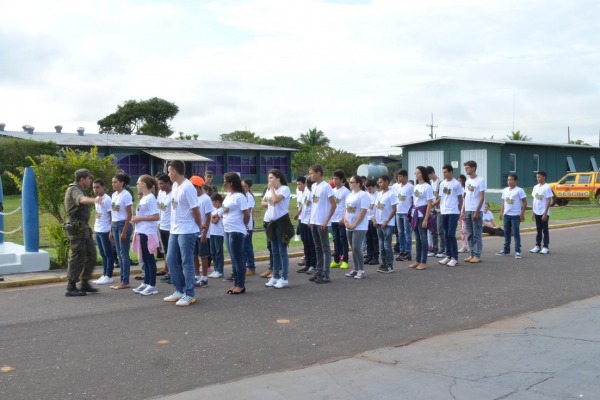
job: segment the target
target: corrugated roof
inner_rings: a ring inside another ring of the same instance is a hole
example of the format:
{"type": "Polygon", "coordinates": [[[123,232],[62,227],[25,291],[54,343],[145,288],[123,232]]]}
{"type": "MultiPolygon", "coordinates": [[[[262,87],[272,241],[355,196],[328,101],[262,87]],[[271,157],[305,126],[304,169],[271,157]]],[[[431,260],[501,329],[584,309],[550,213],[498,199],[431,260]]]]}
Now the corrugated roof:
{"type": "Polygon", "coordinates": [[[178,160],[185,161],[193,161],[210,162],[214,160],[188,151],[150,150],[144,150],[144,152],[148,154],[166,161],[178,160]]]}
{"type": "Polygon", "coordinates": [[[0,135],[9,137],[32,140],[40,142],[45,141],[51,141],[56,143],[61,146],[87,146],[91,147],[98,146],[108,147],[139,148],[195,149],[238,150],[298,151],[296,149],[286,148],[264,145],[241,142],[198,140],[179,140],[171,138],[164,138],[142,135],[135,135],[95,134],[95,133],[80,135],[76,133],[36,132],[32,134],[22,131],[0,131],[0,135]]]}
{"type": "Polygon", "coordinates": [[[478,139],[474,138],[452,137],[443,136],[436,138],[410,142],[396,145],[392,147],[404,147],[422,143],[446,140],[476,142],[497,144],[502,145],[508,144],[513,145],[536,146],[559,147],[564,147],[594,149],[599,149],[600,147],[596,146],[581,145],[561,143],[548,143],[542,142],[520,141],[493,139],[478,139]]]}

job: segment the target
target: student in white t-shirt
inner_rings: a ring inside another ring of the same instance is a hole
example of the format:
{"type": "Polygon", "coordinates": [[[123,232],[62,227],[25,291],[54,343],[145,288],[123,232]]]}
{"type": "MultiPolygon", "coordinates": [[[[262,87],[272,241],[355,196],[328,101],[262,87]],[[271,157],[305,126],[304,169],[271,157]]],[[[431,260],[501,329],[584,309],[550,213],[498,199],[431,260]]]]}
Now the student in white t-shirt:
{"type": "Polygon", "coordinates": [[[224,242],[223,213],[222,202],[223,204],[223,197],[218,193],[214,193],[211,198],[214,209],[211,215],[211,222],[209,232],[210,251],[213,262],[214,269],[213,273],[208,276],[211,278],[222,278],[224,275],[224,257],[223,246],[224,242]]]}
{"type": "Polygon", "coordinates": [[[368,228],[366,236],[367,254],[367,258],[364,260],[365,264],[374,265],[379,265],[379,242],[377,234],[377,230],[373,224],[373,217],[375,213],[375,205],[377,196],[376,183],[374,179],[367,179],[365,184],[370,200],[369,209],[367,213],[368,224],[368,228]]]}
{"type": "Polygon", "coordinates": [[[101,179],[97,179],[93,181],[93,190],[95,195],[102,200],[95,203],[95,219],[94,230],[98,249],[102,259],[103,269],[103,276],[93,282],[100,285],[113,283],[114,259],[111,242],[109,238],[111,227],[111,214],[112,200],[105,192],[105,182],[101,179]]]}
{"type": "Polygon", "coordinates": [[[408,180],[408,172],[405,170],[400,170],[397,174],[397,183],[392,187],[398,200],[398,203],[396,211],[396,221],[397,237],[399,252],[399,256],[395,259],[398,261],[408,261],[412,260],[412,230],[409,222],[408,221],[408,212],[412,205],[414,187],[408,180]]]}
{"type": "Polygon", "coordinates": [[[310,219],[310,227],[315,246],[316,260],[316,273],[308,280],[321,284],[330,282],[330,275],[331,253],[328,232],[328,227],[331,226],[331,220],[336,206],[333,191],[330,185],[323,180],[323,167],[318,164],[314,164],[309,169],[310,180],[314,182],[311,189],[312,201],[312,205],[310,219]]]}
{"type": "Polygon", "coordinates": [[[164,276],[163,280],[170,280],[167,258],[168,246],[170,231],[171,205],[171,199],[172,183],[167,174],[161,173],[158,177],[159,193],[157,199],[160,217],[159,224],[159,234],[164,256],[164,269],[160,271],[157,271],[157,276],[164,276]]]}
{"type": "Polygon", "coordinates": [[[427,268],[428,247],[428,232],[433,227],[430,223],[431,210],[435,199],[433,189],[429,182],[429,177],[427,170],[424,166],[417,166],[415,172],[415,183],[413,197],[413,206],[411,210],[411,224],[415,237],[416,246],[415,257],[415,262],[408,266],[418,270],[422,270],[427,268]]]}
{"type": "Polygon", "coordinates": [[[352,249],[353,263],[354,270],[345,275],[348,277],[352,277],[356,279],[362,279],[365,277],[364,262],[362,247],[368,228],[369,221],[366,217],[370,202],[370,198],[367,192],[362,190],[362,179],[359,175],[354,175],[349,179],[349,184],[352,191],[346,198],[344,216],[343,214],[344,223],[352,249]]]}
{"type": "Polygon", "coordinates": [[[301,268],[295,271],[301,273],[313,274],[315,271],[316,263],[316,259],[314,243],[310,229],[309,230],[310,215],[312,204],[312,197],[310,189],[312,182],[303,176],[299,176],[296,181],[297,189],[297,199],[299,208],[295,217],[299,222],[300,234],[303,245],[304,260],[301,268]]]}
{"type": "Polygon", "coordinates": [[[442,231],[445,235],[445,258],[439,261],[440,264],[452,267],[457,265],[458,261],[458,246],[456,236],[456,230],[463,201],[464,190],[461,184],[453,176],[453,167],[449,164],[443,166],[442,171],[444,179],[439,184],[438,192],[440,201],[439,206],[441,215],[442,231]]]}
{"type": "Polygon", "coordinates": [[[208,285],[208,272],[210,252],[209,239],[209,228],[213,207],[211,198],[204,192],[204,179],[199,176],[193,176],[189,178],[196,191],[199,211],[201,220],[200,233],[194,254],[195,282],[195,287],[204,287],[208,285]]]}
{"type": "Polygon", "coordinates": [[[333,178],[334,186],[333,190],[336,208],[332,217],[332,223],[331,225],[334,244],[333,262],[332,260],[330,267],[335,268],[348,269],[348,240],[343,221],[343,214],[344,214],[346,198],[350,194],[350,190],[346,186],[347,184],[344,171],[340,169],[333,171],[333,178]]]}
{"type": "Polygon", "coordinates": [[[158,183],[154,178],[148,175],[141,175],[136,184],[138,192],[142,197],[136,209],[136,215],[132,217],[132,223],[135,224],[135,234],[133,244],[133,249],[137,251],[143,261],[145,267],[144,282],[133,291],[142,295],[146,296],[158,294],[156,287],[156,276],[157,268],[154,254],[159,247],[158,225],[160,217],[156,197],[158,190],[158,183]]]}
{"type": "Polygon", "coordinates": [[[549,236],[548,223],[550,215],[550,207],[552,203],[554,195],[551,188],[546,182],[546,172],[542,171],[538,171],[536,174],[537,183],[534,187],[532,192],[533,200],[533,208],[532,219],[534,219],[536,223],[536,245],[530,252],[532,253],[549,254],[549,236]]]}
{"type": "Polygon", "coordinates": [[[237,173],[229,172],[224,175],[223,188],[227,194],[223,202],[223,218],[224,236],[230,257],[233,272],[234,284],[226,293],[233,295],[238,295],[246,292],[245,283],[245,266],[243,263],[243,248],[244,238],[247,233],[250,218],[248,208],[248,202],[243,190],[241,179],[237,173]]]}
{"type": "Polygon", "coordinates": [[[383,175],[377,179],[380,190],[377,196],[375,207],[375,213],[373,217],[373,225],[376,227],[379,241],[379,246],[382,263],[377,271],[381,273],[394,273],[393,264],[394,259],[393,255],[392,242],[393,231],[395,224],[396,211],[398,200],[394,191],[390,190],[389,186],[390,180],[387,175],[383,175]]]}
{"type": "Polygon", "coordinates": [[[172,189],[171,212],[171,229],[167,257],[172,283],[176,290],[173,294],[164,298],[165,302],[175,302],[177,306],[183,307],[188,306],[197,302],[194,290],[195,281],[193,256],[202,223],[197,198],[196,190],[189,180],[185,178],[185,163],[179,160],[169,162],[168,174],[173,184],[172,189]]]}
{"type": "Polygon", "coordinates": [[[124,187],[130,183],[130,176],[124,173],[117,173],[112,180],[112,187],[114,191],[112,195],[111,210],[111,231],[110,236],[115,245],[120,261],[120,282],[110,287],[116,290],[129,288],[130,268],[130,258],[129,254],[131,237],[133,228],[131,224],[133,199],[128,190],[124,187]]]}
{"type": "Polygon", "coordinates": [[[514,173],[509,173],[507,181],[508,187],[504,188],[502,192],[502,202],[500,215],[500,219],[504,221],[504,236],[505,240],[503,250],[499,251],[497,255],[505,256],[510,254],[511,232],[515,239],[515,258],[520,260],[521,255],[520,222],[525,221],[525,214],[527,203],[526,195],[522,188],[516,186],[518,182],[518,176],[514,173]]]}
{"type": "Polygon", "coordinates": [[[471,160],[464,163],[465,173],[468,176],[465,184],[465,195],[463,203],[463,208],[461,212],[461,218],[465,219],[470,250],[471,254],[463,261],[473,263],[480,263],[483,246],[482,237],[483,231],[482,212],[485,199],[486,183],[484,179],[476,174],[477,170],[477,163],[471,160]]]}
{"type": "Polygon", "coordinates": [[[248,232],[244,241],[243,262],[246,268],[246,276],[251,276],[255,275],[255,258],[253,246],[254,211],[256,203],[252,189],[253,183],[252,179],[246,178],[241,183],[248,201],[248,209],[250,216],[250,220],[248,224],[248,232]]]}

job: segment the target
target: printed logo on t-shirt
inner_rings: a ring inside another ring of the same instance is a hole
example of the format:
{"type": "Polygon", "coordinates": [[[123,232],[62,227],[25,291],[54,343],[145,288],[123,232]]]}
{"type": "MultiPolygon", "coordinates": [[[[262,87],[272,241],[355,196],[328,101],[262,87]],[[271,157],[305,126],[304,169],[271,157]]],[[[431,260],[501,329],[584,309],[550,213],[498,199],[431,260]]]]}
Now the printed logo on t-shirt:
{"type": "Polygon", "coordinates": [[[157,205],[159,209],[159,210],[164,212],[165,211],[167,210],[167,204],[160,202],[159,201],[157,205]]]}
{"type": "Polygon", "coordinates": [[[448,187],[444,187],[443,189],[443,193],[447,195],[450,195],[451,193],[451,189],[448,187]]]}
{"type": "Polygon", "coordinates": [[[511,205],[515,203],[515,200],[512,198],[509,197],[505,198],[506,205],[507,204],[511,205]]]}
{"type": "Polygon", "coordinates": [[[537,193],[534,195],[535,199],[540,200],[544,199],[543,198],[543,195],[538,193],[537,193]]]}
{"type": "Polygon", "coordinates": [[[223,214],[228,214],[230,212],[230,208],[225,206],[222,207],[223,211],[223,214]]]}
{"type": "Polygon", "coordinates": [[[318,204],[319,202],[319,196],[315,195],[313,195],[313,202],[314,204],[318,204]]]}
{"type": "Polygon", "coordinates": [[[356,206],[352,206],[347,204],[346,207],[346,212],[352,214],[354,214],[356,212],[357,208],[356,206]]]}
{"type": "Polygon", "coordinates": [[[174,211],[177,207],[178,203],[175,199],[176,198],[172,198],[171,202],[172,208],[174,211]]]}
{"type": "Polygon", "coordinates": [[[414,196],[418,198],[420,198],[422,193],[418,190],[415,190],[414,192],[414,196]]]}
{"type": "Polygon", "coordinates": [[[98,219],[100,219],[102,217],[102,213],[100,212],[96,212],[95,218],[98,219]]]}
{"type": "Polygon", "coordinates": [[[378,200],[376,207],[378,208],[376,209],[383,210],[385,208],[385,204],[379,201],[378,200]]]}
{"type": "Polygon", "coordinates": [[[376,204],[370,204],[369,206],[369,210],[373,210],[373,209],[375,205],[376,204]]]}
{"type": "Polygon", "coordinates": [[[336,196],[335,201],[335,203],[338,204],[340,204],[341,200],[341,198],[337,198],[336,196]]]}
{"type": "Polygon", "coordinates": [[[307,207],[308,206],[311,204],[311,200],[310,197],[306,197],[305,201],[304,199],[304,203],[307,207]]]}
{"type": "Polygon", "coordinates": [[[118,203],[112,202],[111,205],[112,210],[118,212],[120,212],[120,205],[116,204],[118,203]]]}
{"type": "Polygon", "coordinates": [[[399,194],[398,196],[398,200],[401,201],[405,201],[407,198],[407,196],[402,194],[399,194]]]}
{"type": "Polygon", "coordinates": [[[467,190],[471,192],[475,192],[474,191],[476,187],[471,185],[470,183],[467,187],[467,190]]]}

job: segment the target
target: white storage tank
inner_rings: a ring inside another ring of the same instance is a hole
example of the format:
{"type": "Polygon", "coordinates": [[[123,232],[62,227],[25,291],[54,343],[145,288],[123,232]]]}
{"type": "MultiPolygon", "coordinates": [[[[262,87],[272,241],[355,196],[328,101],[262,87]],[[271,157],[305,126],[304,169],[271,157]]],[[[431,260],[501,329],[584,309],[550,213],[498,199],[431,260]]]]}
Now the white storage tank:
{"type": "Polygon", "coordinates": [[[385,165],[367,164],[363,164],[358,167],[357,171],[357,175],[361,176],[365,176],[368,178],[377,179],[383,175],[388,175],[388,169],[385,165]]]}

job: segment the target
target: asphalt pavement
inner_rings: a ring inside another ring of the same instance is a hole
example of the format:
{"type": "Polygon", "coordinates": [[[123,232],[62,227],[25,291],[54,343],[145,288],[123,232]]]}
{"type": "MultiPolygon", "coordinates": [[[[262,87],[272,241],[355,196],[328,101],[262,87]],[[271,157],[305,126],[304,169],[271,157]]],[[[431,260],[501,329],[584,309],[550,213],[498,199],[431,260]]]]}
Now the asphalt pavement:
{"type": "MultiPolygon", "coordinates": [[[[173,288],[161,283],[159,296],[142,297],[129,291],[102,290],[99,294],[78,298],[64,298],[64,283],[0,290],[1,317],[0,324],[0,399],[48,399],[113,398],[144,399],[174,394],[195,396],[191,390],[222,390],[218,392],[198,392],[201,398],[256,398],[255,390],[263,389],[268,377],[270,395],[261,398],[501,398],[500,391],[482,389],[482,397],[462,395],[445,387],[444,397],[432,397],[427,390],[442,381],[442,356],[415,351],[414,361],[420,360],[432,370],[430,381],[411,378],[410,367],[379,374],[377,364],[398,364],[376,358],[397,357],[395,350],[412,349],[451,331],[462,336],[486,324],[596,296],[600,293],[600,274],[595,252],[600,225],[552,230],[551,253],[546,256],[529,254],[528,249],[533,246],[533,234],[523,233],[524,259],[493,256],[501,247],[503,238],[485,238],[483,263],[476,265],[459,264],[455,269],[435,265],[432,259],[426,271],[407,270],[405,263],[396,262],[396,273],[388,275],[375,273],[376,266],[369,267],[367,278],[360,281],[344,277],[344,271],[332,270],[332,284],[320,285],[309,283],[304,275],[290,272],[290,288],[280,290],[264,288],[264,280],[256,276],[249,279],[245,296],[225,296],[229,283],[212,280],[208,288],[199,290],[199,303],[185,309],[161,301],[173,288]],[[302,380],[297,374],[311,375],[312,368],[321,369],[321,379],[302,380]],[[327,376],[335,377],[344,391],[337,390],[327,376]],[[340,375],[355,383],[362,381],[362,385],[346,384],[340,375]]],[[[447,374],[462,387],[466,367],[484,373],[501,368],[497,364],[511,364],[515,351],[510,349],[478,358],[482,363],[477,367],[465,355],[455,374],[447,374]]],[[[587,335],[589,327],[580,318],[566,325],[587,335]]],[[[600,368],[579,376],[583,388],[600,368]]],[[[518,386],[511,398],[533,398],[518,386]]],[[[543,347],[531,357],[543,355],[553,346],[543,347]]],[[[597,340],[582,335],[597,351],[597,340]]],[[[465,349],[478,341],[466,340],[465,349]]],[[[460,349],[460,345],[447,345],[451,349],[460,349]]],[[[583,352],[595,356],[592,349],[583,352]]],[[[527,371],[524,366],[512,370],[527,371]]]]}

